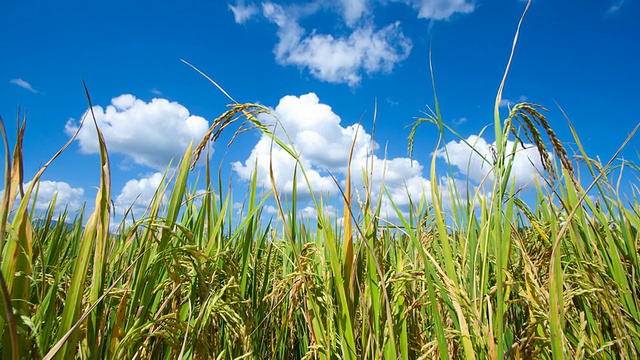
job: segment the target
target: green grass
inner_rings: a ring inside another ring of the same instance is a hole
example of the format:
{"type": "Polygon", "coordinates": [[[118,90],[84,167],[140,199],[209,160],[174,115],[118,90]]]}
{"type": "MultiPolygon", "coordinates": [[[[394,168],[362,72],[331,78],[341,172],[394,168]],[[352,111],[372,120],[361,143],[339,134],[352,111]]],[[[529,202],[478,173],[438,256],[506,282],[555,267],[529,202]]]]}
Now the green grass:
{"type": "MultiPolygon", "coordinates": [[[[516,104],[503,119],[499,111],[502,84],[497,96],[494,128],[497,141],[495,158],[486,159],[496,179],[488,188],[490,194],[464,193],[454,183],[438,185],[442,174],[436,172],[435,153],[430,167],[431,194],[413,200],[408,216],[396,208],[399,220],[393,225],[381,217],[381,201],[387,190],[374,188],[366,175],[366,191],[355,202],[349,180],[337,200],[344,204],[344,225],[325,213],[326,199],[310,189],[318,216],[313,222],[297,217],[297,188],[286,198],[275,186],[261,196],[255,172],[239,219],[233,207],[234,199],[207,163],[202,180],[207,191],[201,196],[188,187],[191,169],[208,140],[240,120],[268,134],[297,160],[295,147],[276,137],[255,116],[269,110],[256,104],[235,104],[215,121],[210,132],[193,153],[190,147],[173,172],[168,171],[143,217],[111,234],[110,171],[107,151],[99,131],[101,168],[94,212],[73,217],[57,210],[54,200],[44,218],[35,222],[32,196],[48,162],[25,190],[22,168],[23,121],[12,152],[1,127],[5,148],[5,190],[0,208],[1,259],[0,352],[3,359],[361,359],[457,359],[636,358],[640,357],[639,249],[640,207],[636,188],[624,199],[611,175],[613,160],[603,165],[587,156],[575,131],[573,140],[582,163],[571,159],[536,104],[516,104]],[[521,138],[535,143],[546,167],[536,184],[536,199],[524,202],[511,176],[513,156],[507,141],[521,138]],[[279,215],[268,219],[262,212],[267,201],[276,203],[279,215]],[[573,168],[586,167],[590,183],[573,168]],[[447,208],[443,196],[453,199],[447,208]]],[[[419,124],[434,123],[442,137],[453,130],[442,121],[436,96],[435,113],[418,120],[411,132],[411,145],[419,124]]],[[[306,178],[305,168],[299,166],[291,179],[306,178]]]]}

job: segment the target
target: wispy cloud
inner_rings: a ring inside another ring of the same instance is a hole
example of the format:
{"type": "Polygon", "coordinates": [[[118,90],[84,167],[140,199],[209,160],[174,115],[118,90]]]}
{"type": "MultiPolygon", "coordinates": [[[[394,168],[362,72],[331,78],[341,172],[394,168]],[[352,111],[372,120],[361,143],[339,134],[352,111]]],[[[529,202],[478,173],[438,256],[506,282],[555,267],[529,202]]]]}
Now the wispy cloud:
{"type": "Polygon", "coordinates": [[[389,105],[393,107],[397,107],[399,104],[399,102],[394,100],[390,97],[388,97],[387,96],[386,101],[389,105]]]}
{"type": "Polygon", "coordinates": [[[456,126],[458,126],[464,124],[468,122],[468,118],[466,117],[462,117],[453,121],[453,125],[456,126]]]}
{"type": "Polygon", "coordinates": [[[524,95],[522,95],[518,97],[517,100],[513,100],[508,98],[502,98],[500,102],[500,107],[505,107],[514,105],[518,103],[526,102],[528,99],[528,97],[524,95]]]}
{"type": "Polygon", "coordinates": [[[39,91],[34,88],[31,84],[24,80],[20,78],[14,78],[16,79],[11,79],[9,82],[12,84],[14,84],[32,92],[33,93],[39,93],[39,91]]]}
{"type": "Polygon", "coordinates": [[[153,88],[151,89],[151,93],[152,93],[159,96],[163,96],[163,93],[159,90],[155,88],[153,88]]]}
{"type": "Polygon", "coordinates": [[[615,14],[619,12],[621,8],[625,1],[626,0],[615,0],[610,6],[607,10],[606,14],[615,14]]]}
{"type": "Polygon", "coordinates": [[[235,22],[239,24],[243,24],[252,17],[258,14],[259,10],[257,6],[253,4],[246,5],[243,0],[239,0],[236,5],[229,4],[228,7],[233,13],[234,15],[235,22]]]}
{"type": "Polygon", "coordinates": [[[473,12],[475,9],[474,1],[464,0],[394,0],[396,1],[403,2],[410,5],[418,11],[418,18],[436,20],[447,20],[456,13],[465,14],[473,12]]]}

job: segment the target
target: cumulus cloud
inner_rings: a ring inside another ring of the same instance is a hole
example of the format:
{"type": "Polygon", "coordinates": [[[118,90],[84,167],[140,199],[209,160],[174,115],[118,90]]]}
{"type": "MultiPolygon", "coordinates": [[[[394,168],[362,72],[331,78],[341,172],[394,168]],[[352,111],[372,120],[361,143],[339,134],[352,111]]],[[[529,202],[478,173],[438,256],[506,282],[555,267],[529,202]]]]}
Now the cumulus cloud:
{"type": "MultiPolygon", "coordinates": [[[[299,25],[296,17],[288,13],[285,8],[275,3],[268,2],[263,4],[263,15],[271,22],[278,26],[278,35],[279,41],[274,50],[277,62],[283,65],[293,65],[308,70],[311,75],[323,81],[334,83],[346,83],[352,86],[357,85],[361,80],[363,72],[369,75],[380,72],[390,72],[396,64],[407,58],[412,48],[412,43],[401,31],[399,21],[378,30],[369,25],[356,28],[349,36],[341,36],[335,37],[330,34],[321,34],[313,31],[309,34],[299,25]]],[[[357,8],[349,4],[348,11],[344,13],[353,21],[362,14],[357,8]]]]}
{"type": "MultiPolygon", "coordinates": [[[[439,158],[448,159],[450,164],[455,166],[459,170],[462,175],[466,176],[477,183],[481,183],[486,176],[486,182],[491,183],[494,178],[492,167],[493,155],[496,143],[494,142],[490,144],[484,138],[473,135],[466,138],[467,144],[461,140],[448,142],[443,148],[438,150],[436,154],[439,158]]],[[[518,143],[512,155],[513,159],[512,177],[515,177],[516,187],[523,187],[531,184],[537,174],[543,171],[543,167],[537,150],[535,146],[531,144],[523,144],[518,143]]],[[[506,149],[513,149],[514,142],[509,141],[506,149]]]]}
{"type": "MultiPolygon", "coordinates": [[[[320,0],[311,2],[293,1],[268,1],[261,3],[261,15],[270,22],[277,25],[278,41],[274,48],[275,60],[283,66],[294,66],[307,71],[312,76],[322,81],[332,83],[345,83],[353,87],[360,83],[364,74],[371,76],[378,73],[388,73],[408,57],[412,49],[412,41],[403,32],[398,21],[382,24],[376,22],[370,9],[374,2],[370,0],[339,0],[332,2],[320,0]],[[301,26],[301,19],[317,14],[321,11],[325,14],[334,15],[339,19],[333,33],[323,33],[316,29],[311,30],[301,26]],[[345,25],[348,31],[344,31],[345,25]]],[[[475,9],[475,0],[388,0],[392,2],[400,2],[415,9],[419,18],[434,20],[448,20],[452,15],[472,13],[475,9]]],[[[238,0],[235,5],[228,5],[234,16],[236,23],[241,24],[260,13],[256,1],[249,3],[242,0],[238,0]]],[[[387,5],[388,1],[379,1],[375,4],[387,5]]]]}
{"type": "Polygon", "coordinates": [[[239,24],[243,24],[258,13],[259,10],[257,6],[253,4],[246,5],[243,0],[239,0],[236,5],[229,4],[228,7],[232,12],[234,16],[235,22],[239,24]]]}
{"type": "MultiPolygon", "coordinates": [[[[381,158],[374,153],[379,147],[361,125],[343,125],[340,117],[326,104],[322,104],[316,94],[311,93],[301,96],[284,96],[272,111],[279,121],[278,126],[286,129],[300,158],[314,193],[326,195],[338,200],[341,196],[334,181],[328,173],[332,173],[343,187],[351,146],[355,138],[351,170],[354,191],[363,196],[365,181],[363,174],[363,168],[376,198],[380,195],[378,191],[383,183],[396,206],[406,208],[409,204],[409,197],[418,202],[423,195],[429,201],[431,194],[431,183],[422,176],[423,167],[418,161],[403,157],[387,159],[381,158]]],[[[282,194],[291,194],[293,187],[293,175],[296,164],[295,160],[284,150],[272,143],[268,136],[263,135],[245,161],[232,163],[232,167],[242,180],[248,181],[256,168],[258,184],[270,188],[269,167],[273,168],[274,181],[282,194]]],[[[298,169],[297,186],[299,195],[309,194],[309,189],[298,169]]],[[[262,121],[273,124],[275,120],[263,116],[262,121]]],[[[389,214],[393,215],[395,211],[389,206],[389,214]]],[[[390,205],[389,200],[384,200],[382,205],[390,205]]],[[[282,131],[275,131],[282,138],[282,131]]]]}
{"type": "MultiPolygon", "coordinates": [[[[56,209],[60,210],[65,209],[72,213],[80,210],[86,199],[84,195],[84,189],[79,187],[75,188],[66,182],[62,182],[46,180],[39,181],[39,187],[36,202],[35,210],[38,212],[43,212],[47,210],[55,197],[57,196],[56,201],[56,209]]],[[[23,184],[25,191],[30,184],[30,183],[30,182],[23,184]]],[[[4,190],[0,192],[0,196],[4,195],[4,190]]],[[[30,201],[33,201],[33,193],[30,201]]],[[[17,209],[17,201],[14,205],[17,209]]],[[[36,189],[34,187],[34,195],[36,189]]]]}
{"type": "Polygon", "coordinates": [[[78,211],[86,200],[84,196],[84,189],[77,187],[76,189],[66,182],[46,181],[41,181],[39,185],[38,196],[36,200],[36,210],[46,210],[57,195],[56,206],[58,209],[65,208],[69,211],[72,212],[78,211]]]}
{"type": "Polygon", "coordinates": [[[14,78],[16,79],[11,79],[9,82],[12,84],[16,85],[29,91],[33,93],[39,93],[39,91],[34,88],[31,84],[24,80],[20,78],[14,78]]]}
{"type": "Polygon", "coordinates": [[[275,206],[271,205],[265,205],[263,208],[263,213],[267,214],[268,215],[276,215],[278,214],[278,210],[275,206]]]}
{"type": "MultiPolygon", "coordinates": [[[[368,152],[371,139],[361,126],[355,125],[344,127],[340,125],[341,119],[325,104],[321,104],[316,94],[312,93],[301,96],[284,96],[273,111],[279,122],[277,129],[285,128],[301,158],[302,163],[315,190],[332,191],[336,189],[334,182],[326,170],[345,172],[351,144],[357,131],[358,135],[356,140],[355,157],[366,157],[368,152]]],[[[256,165],[262,186],[270,186],[269,173],[270,162],[272,163],[275,183],[285,191],[290,193],[293,188],[292,176],[296,167],[296,161],[283,149],[274,144],[266,134],[262,136],[245,162],[233,162],[233,170],[243,179],[249,179],[256,165]]],[[[300,174],[297,185],[300,191],[305,191],[306,186],[300,174]]],[[[265,116],[261,120],[272,125],[276,124],[273,118],[265,116]]],[[[282,136],[282,130],[276,130],[277,135],[282,136]]]]}
{"type": "MultiPolygon", "coordinates": [[[[311,206],[307,206],[302,209],[298,211],[298,217],[305,219],[313,219],[318,217],[318,211],[315,207],[311,206]]],[[[322,208],[325,217],[332,217],[338,213],[337,209],[331,205],[326,205],[322,208]]]]}
{"type": "MultiPolygon", "coordinates": [[[[167,166],[172,158],[176,161],[180,159],[191,141],[200,141],[206,133],[209,127],[208,121],[201,117],[190,114],[187,108],[176,102],[171,102],[165,99],[156,98],[147,103],[129,94],[125,94],[112,99],[111,104],[105,108],[95,105],[93,109],[98,126],[103,133],[109,152],[122,154],[131,159],[134,163],[161,170],[167,166]]],[[[100,152],[93,122],[89,114],[76,139],[79,143],[81,152],[89,154],[100,152]]],[[[65,126],[65,132],[70,135],[78,129],[79,123],[71,118],[65,126]]]]}
{"type": "Polygon", "coordinates": [[[132,211],[135,216],[140,217],[145,211],[153,198],[163,179],[163,173],[157,172],[139,179],[132,179],[126,182],[120,193],[117,196],[114,202],[117,212],[121,214],[123,213],[131,207],[132,211]]]}
{"type": "MultiPolygon", "coordinates": [[[[326,104],[322,103],[316,94],[311,93],[300,96],[284,96],[272,111],[274,117],[261,115],[260,120],[272,126],[277,124],[276,135],[282,139],[286,139],[281,127],[286,129],[309,179],[312,190],[316,196],[321,195],[340,201],[342,196],[329,172],[335,176],[340,186],[344,189],[351,144],[355,140],[351,171],[354,199],[363,199],[366,185],[370,187],[373,201],[381,200],[381,216],[391,220],[396,219],[398,208],[403,215],[408,215],[409,206],[418,204],[421,200],[432,202],[433,183],[424,176],[425,168],[419,161],[405,157],[381,158],[375,154],[380,148],[361,125],[345,125],[340,117],[326,104]],[[386,193],[379,191],[384,186],[386,193]]],[[[456,177],[442,176],[437,179],[437,191],[445,208],[450,207],[453,201],[467,201],[467,194],[471,195],[471,201],[478,201],[474,196],[478,190],[480,196],[489,196],[479,187],[486,175],[486,184],[493,182],[492,165],[483,160],[473,149],[490,161],[493,157],[492,144],[475,135],[466,139],[470,146],[461,141],[451,141],[435,153],[438,158],[448,160],[453,167],[459,169],[456,177]]],[[[271,188],[269,169],[271,165],[275,183],[281,195],[289,196],[293,189],[293,178],[296,162],[287,152],[272,142],[268,136],[262,135],[246,160],[233,163],[231,167],[241,180],[249,181],[256,170],[258,186],[271,188]]],[[[530,144],[519,145],[515,147],[513,173],[517,186],[522,187],[530,184],[537,172],[543,170],[537,150],[530,144]]],[[[298,168],[297,186],[298,197],[303,203],[310,192],[298,168]]],[[[315,217],[314,209],[305,204],[298,216],[315,217]]],[[[274,215],[277,209],[269,204],[265,209],[265,214],[274,215]]],[[[514,147],[514,143],[509,141],[508,148],[514,147]]]]}

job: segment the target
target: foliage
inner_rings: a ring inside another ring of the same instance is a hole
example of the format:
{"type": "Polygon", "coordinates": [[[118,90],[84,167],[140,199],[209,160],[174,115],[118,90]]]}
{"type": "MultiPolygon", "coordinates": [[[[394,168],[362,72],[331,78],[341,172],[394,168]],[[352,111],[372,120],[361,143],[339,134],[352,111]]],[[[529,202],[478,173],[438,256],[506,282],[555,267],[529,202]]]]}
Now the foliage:
{"type": "MultiPolygon", "coordinates": [[[[640,222],[637,188],[625,204],[608,175],[613,163],[602,164],[588,158],[575,131],[573,139],[593,181],[585,188],[563,146],[535,104],[516,104],[504,121],[499,117],[500,89],[496,102],[496,153],[487,161],[494,178],[486,193],[463,194],[456,186],[438,187],[434,154],[431,169],[432,192],[413,202],[407,215],[395,207],[399,221],[393,225],[379,215],[385,190],[370,188],[357,202],[352,199],[350,180],[341,191],[345,219],[342,226],[325,212],[325,200],[310,189],[318,216],[311,221],[297,217],[297,188],[287,201],[274,185],[269,193],[260,196],[255,172],[238,220],[231,195],[206,165],[204,195],[187,188],[191,166],[210,137],[217,138],[222,130],[242,117],[298,159],[294,146],[278,138],[255,117],[269,109],[253,104],[235,104],[219,118],[193,155],[190,147],[173,173],[168,170],[143,218],[110,233],[110,170],[106,147],[99,131],[101,170],[95,209],[86,221],[82,212],[73,219],[52,204],[43,219],[35,221],[31,199],[47,163],[24,190],[22,174],[23,121],[12,155],[2,126],[5,149],[5,189],[0,207],[1,260],[0,351],[3,359],[243,359],[342,359],[377,358],[427,359],[638,358],[640,354],[638,229],[640,222]],[[538,149],[548,174],[539,174],[536,200],[524,202],[511,175],[513,158],[508,139],[529,138],[538,149]],[[268,219],[263,212],[265,202],[274,200],[279,214],[268,219]],[[539,126],[550,139],[553,154],[545,147],[539,126]],[[445,194],[453,200],[447,209],[442,202],[445,194]]],[[[436,96],[436,113],[419,120],[411,133],[411,146],[418,124],[435,123],[442,136],[449,127],[442,122],[436,96]]],[[[291,178],[307,175],[301,165],[291,178]]]]}

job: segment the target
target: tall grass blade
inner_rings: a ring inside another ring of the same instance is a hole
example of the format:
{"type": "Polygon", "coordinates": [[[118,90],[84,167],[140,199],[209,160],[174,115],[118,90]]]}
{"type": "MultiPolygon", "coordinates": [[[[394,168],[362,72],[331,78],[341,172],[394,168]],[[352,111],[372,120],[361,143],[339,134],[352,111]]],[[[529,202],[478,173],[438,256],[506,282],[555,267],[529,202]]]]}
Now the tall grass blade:
{"type": "MultiPolygon", "coordinates": [[[[76,350],[76,345],[80,338],[80,334],[74,331],[74,325],[80,317],[84,303],[84,293],[92,255],[94,255],[94,265],[99,267],[94,269],[100,278],[94,278],[92,286],[99,286],[99,289],[92,289],[89,298],[95,302],[102,292],[104,256],[109,228],[110,180],[110,170],[106,147],[102,133],[98,127],[86,83],[83,84],[89,105],[89,109],[95,126],[98,139],[101,162],[100,187],[96,196],[95,209],[89,218],[85,227],[75,263],[70,285],[62,314],[58,331],[58,341],[68,335],[68,341],[63,344],[56,358],[61,359],[69,359],[76,350]],[[94,245],[101,248],[94,253],[94,245]],[[96,254],[102,258],[95,258],[96,254]]],[[[97,335],[97,317],[88,324],[88,339],[94,342],[90,345],[95,355],[98,340],[97,335]]]]}

